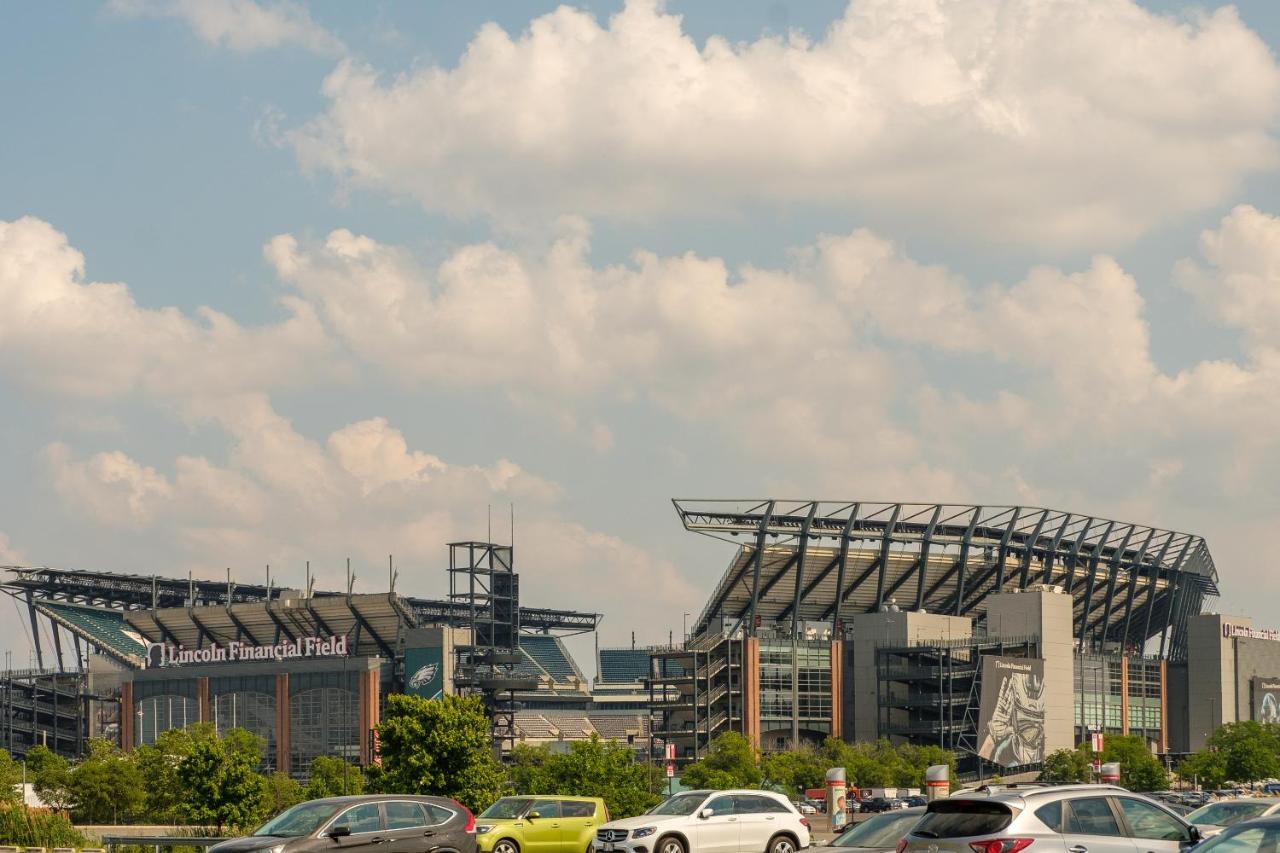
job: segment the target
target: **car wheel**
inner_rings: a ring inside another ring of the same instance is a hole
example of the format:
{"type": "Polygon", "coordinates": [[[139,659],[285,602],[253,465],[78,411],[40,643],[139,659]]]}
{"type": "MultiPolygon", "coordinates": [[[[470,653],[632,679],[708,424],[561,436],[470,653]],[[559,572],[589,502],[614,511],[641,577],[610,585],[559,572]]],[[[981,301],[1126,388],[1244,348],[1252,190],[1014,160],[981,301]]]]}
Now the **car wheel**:
{"type": "Polygon", "coordinates": [[[796,853],[796,843],[788,836],[777,836],[771,842],[768,849],[768,853],[796,853]]]}
{"type": "Polygon", "coordinates": [[[686,853],[685,846],[679,838],[674,836],[667,836],[660,841],[656,853],[686,853]]]}
{"type": "Polygon", "coordinates": [[[514,841],[510,839],[502,839],[494,845],[493,853],[519,853],[519,845],[514,841]]]}

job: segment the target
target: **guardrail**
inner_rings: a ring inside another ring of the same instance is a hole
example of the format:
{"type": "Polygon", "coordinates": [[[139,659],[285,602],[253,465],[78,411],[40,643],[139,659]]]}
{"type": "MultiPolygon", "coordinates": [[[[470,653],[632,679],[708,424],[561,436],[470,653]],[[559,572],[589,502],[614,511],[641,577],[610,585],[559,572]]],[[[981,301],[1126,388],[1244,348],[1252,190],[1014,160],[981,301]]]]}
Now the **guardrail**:
{"type": "Polygon", "coordinates": [[[101,840],[105,848],[109,851],[117,849],[123,846],[131,846],[152,847],[155,853],[161,853],[162,850],[177,847],[197,847],[206,848],[229,839],[225,837],[175,836],[121,835],[102,835],[101,840]]]}

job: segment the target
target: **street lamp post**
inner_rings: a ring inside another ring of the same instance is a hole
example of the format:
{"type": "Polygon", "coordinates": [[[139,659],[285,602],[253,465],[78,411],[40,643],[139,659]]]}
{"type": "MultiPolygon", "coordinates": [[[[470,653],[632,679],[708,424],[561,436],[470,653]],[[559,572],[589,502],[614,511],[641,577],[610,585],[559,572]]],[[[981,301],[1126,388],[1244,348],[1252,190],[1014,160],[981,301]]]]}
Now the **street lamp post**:
{"type": "Polygon", "coordinates": [[[686,643],[689,638],[687,623],[688,618],[691,614],[687,612],[683,614],[683,636],[686,643]]]}

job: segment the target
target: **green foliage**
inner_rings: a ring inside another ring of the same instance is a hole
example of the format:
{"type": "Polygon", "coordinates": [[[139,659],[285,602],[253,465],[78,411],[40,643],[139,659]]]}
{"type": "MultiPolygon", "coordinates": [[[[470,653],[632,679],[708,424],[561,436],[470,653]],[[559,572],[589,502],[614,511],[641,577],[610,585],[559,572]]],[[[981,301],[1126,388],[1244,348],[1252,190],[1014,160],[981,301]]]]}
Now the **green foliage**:
{"type": "Polygon", "coordinates": [[[177,781],[183,790],[184,800],[180,808],[184,817],[195,823],[213,826],[219,835],[228,827],[238,829],[248,828],[260,822],[266,809],[266,785],[263,777],[255,770],[261,759],[261,745],[249,752],[245,738],[228,738],[224,740],[201,740],[192,745],[190,751],[177,765],[177,781]]]}
{"type": "Polygon", "coordinates": [[[42,745],[36,745],[26,754],[27,777],[40,801],[57,811],[65,811],[69,809],[73,801],[71,789],[71,776],[70,767],[66,759],[42,745]]]}
{"type": "Polygon", "coordinates": [[[137,765],[106,740],[93,738],[89,743],[89,754],[69,772],[69,788],[74,817],[80,822],[93,824],[114,823],[131,820],[141,813],[146,800],[143,776],[137,765]]]}
{"type": "Polygon", "coordinates": [[[1093,772],[1088,754],[1079,749],[1061,749],[1047,755],[1040,776],[1041,781],[1055,784],[1082,783],[1092,781],[1093,772]]]}
{"type": "Polygon", "coordinates": [[[1280,776],[1280,727],[1273,724],[1264,724],[1254,721],[1243,721],[1227,724],[1219,728],[1209,740],[1208,747],[1221,754],[1225,773],[1228,780],[1240,783],[1246,783],[1280,776]]]}
{"type": "Polygon", "coordinates": [[[760,754],[745,736],[736,732],[725,732],[713,741],[704,760],[687,766],[681,776],[681,781],[686,787],[719,789],[730,788],[759,788],[763,780],[760,754]]]}
{"type": "Polygon", "coordinates": [[[1200,788],[1222,788],[1228,779],[1224,755],[1218,752],[1205,749],[1191,755],[1180,764],[1177,772],[1184,781],[1197,784],[1200,788]]]}
{"type": "Polygon", "coordinates": [[[631,749],[621,744],[602,741],[594,733],[589,741],[570,743],[567,753],[554,753],[546,746],[537,747],[519,746],[513,751],[510,778],[516,791],[523,794],[596,796],[603,798],[613,819],[639,815],[661,799],[653,791],[652,769],[649,765],[636,763],[631,749]]]}
{"type": "Polygon", "coordinates": [[[176,824],[185,821],[185,790],[179,780],[178,771],[182,761],[190,755],[195,743],[217,741],[217,731],[211,723],[189,725],[185,728],[168,730],[159,734],[153,745],[140,746],[133,751],[132,756],[142,774],[147,795],[146,811],[149,821],[161,824],[176,824]]]}
{"type": "Polygon", "coordinates": [[[381,765],[371,768],[369,787],[373,791],[435,795],[453,797],[474,811],[481,811],[500,795],[504,786],[504,770],[493,755],[488,718],[478,697],[447,696],[432,700],[406,695],[390,695],[387,700],[384,716],[379,728],[381,765]]]}
{"type": "Polygon", "coordinates": [[[83,848],[91,845],[88,840],[72,826],[71,822],[62,814],[32,811],[18,804],[8,804],[0,807],[0,844],[22,847],[42,847],[46,848],[61,847],[83,848]]]}
{"type": "Polygon", "coordinates": [[[761,761],[761,769],[766,784],[777,786],[791,796],[810,788],[825,786],[825,773],[831,765],[823,754],[810,746],[805,745],[799,749],[765,754],[761,761]]]}
{"type": "Polygon", "coordinates": [[[869,743],[848,744],[837,738],[828,738],[820,752],[825,764],[824,770],[831,767],[845,767],[849,785],[857,787],[923,787],[926,768],[933,765],[944,764],[951,768],[951,779],[955,777],[955,754],[935,746],[893,745],[886,740],[869,743]]]}
{"type": "MultiPolygon", "coordinates": [[[[1165,791],[1169,786],[1168,774],[1165,768],[1151,751],[1146,741],[1141,736],[1106,734],[1104,750],[1100,757],[1103,763],[1120,763],[1120,785],[1134,791],[1165,791]]],[[[1094,755],[1089,744],[1082,744],[1078,749],[1091,761],[1094,755]]]]}
{"type": "Polygon", "coordinates": [[[0,749],[0,806],[20,803],[19,786],[22,781],[23,772],[20,764],[14,760],[7,750],[0,749]]]}
{"type": "Polygon", "coordinates": [[[264,795],[264,817],[274,816],[288,808],[301,802],[308,798],[299,782],[286,773],[276,771],[265,778],[264,795]]]}
{"type": "Polygon", "coordinates": [[[353,795],[363,793],[365,788],[365,777],[360,767],[336,756],[318,756],[313,761],[310,768],[310,780],[305,790],[305,799],[316,799],[349,794],[353,795]]]}

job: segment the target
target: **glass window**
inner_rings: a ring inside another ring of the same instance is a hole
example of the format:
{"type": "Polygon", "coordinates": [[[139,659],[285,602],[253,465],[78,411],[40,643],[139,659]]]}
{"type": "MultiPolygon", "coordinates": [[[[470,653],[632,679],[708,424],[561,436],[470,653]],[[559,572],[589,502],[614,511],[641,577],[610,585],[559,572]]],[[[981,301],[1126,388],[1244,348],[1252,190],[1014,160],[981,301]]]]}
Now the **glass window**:
{"type": "Polygon", "coordinates": [[[681,794],[669,798],[650,811],[651,814],[660,815],[683,816],[689,816],[694,814],[705,798],[705,794],[681,794]]]}
{"type": "Polygon", "coordinates": [[[316,831],[335,811],[334,805],[321,802],[311,802],[297,805],[278,815],[255,832],[255,836],[296,837],[306,836],[316,831]]]}
{"type": "Polygon", "coordinates": [[[436,825],[446,823],[454,817],[455,813],[443,807],[428,803],[425,807],[429,813],[431,824],[436,825]]]}
{"type": "Polygon", "coordinates": [[[843,847],[888,849],[896,847],[899,840],[905,836],[922,819],[919,813],[905,814],[897,814],[890,812],[871,817],[857,824],[831,842],[832,846],[843,847]]]}
{"type": "Polygon", "coordinates": [[[411,829],[427,825],[427,820],[419,804],[406,801],[393,801],[384,803],[386,826],[387,830],[411,829]]]}
{"type": "Polygon", "coordinates": [[[1190,813],[1187,817],[1188,822],[1196,825],[1227,826],[1262,815],[1273,804],[1269,802],[1226,801],[1207,805],[1190,813]]]}
{"type": "Polygon", "coordinates": [[[381,819],[378,802],[357,805],[344,812],[333,821],[332,826],[348,826],[352,834],[368,832],[375,832],[381,830],[381,819]]]}
{"type": "Polygon", "coordinates": [[[596,805],[591,802],[563,800],[561,804],[562,816],[566,818],[574,817],[579,818],[594,817],[596,805]]]}
{"type": "Polygon", "coordinates": [[[532,803],[531,798],[511,797],[504,797],[496,801],[487,809],[478,816],[482,818],[501,819],[515,819],[524,813],[532,803]]]}
{"type": "Polygon", "coordinates": [[[199,718],[198,704],[194,698],[172,694],[163,694],[143,699],[137,703],[138,727],[137,744],[142,745],[149,745],[154,743],[159,734],[170,729],[181,728],[197,723],[199,718]]]}
{"type": "Polygon", "coordinates": [[[560,809],[560,804],[558,800],[542,799],[537,799],[533,803],[527,815],[531,814],[535,812],[542,818],[558,818],[561,816],[560,809]]]}
{"type": "Polygon", "coordinates": [[[734,798],[730,796],[721,796],[713,799],[708,802],[706,807],[712,810],[715,816],[735,814],[735,808],[734,798]]]}
{"type": "Polygon", "coordinates": [[[335,755],[354,760],[359,756],[358,715],[357,700],[354,692],[334,685],[301,690],[290,697],[289,704],[291,723],[290,750],[292,766],[309,768],[314,758],[320,755],[335,755]]]}
{"type": "Polygon", "coordinates": [[[1209,853],[1257,853],[1264,850],[1274,851],[1280,841],[1280,831],[1273,826],[1251,826],[1247,824],[1229,828],[1196,848],[1209,853]]]}
{"type": "Polygon", "coordinates": [[[1084,798],[1070,801],[1069,815],[1066,826],[1066,833],[1102,836],[1121,836],[1122,834],[1107,798],[1084,798]]]}
{"type": "Polygon", "coordinates": [[[1061,832],[1062,828],[1062,805],[1061,801],[1056,801],[1048,804],[1036,810],[1035,814],[1046,826],[1055,831],[1061,832]]]}
{"type": "Polygon", "coordinates": [[[1153,804],[1134,799],[1121,797],[1119,801],[1132,837],[1143,839],[1178,841],[1190,841],[1189,834],[1184,826],[1171,815],[1153,804]]]}
{"type": "Polygon", "coordinates": [[[952,799],[935,801],[928,806],[928,810],[919,823],[912,831],[915,835],[925,838],[957,838],[998,833],[1007,827],[1012,820],[1012,811],[1001,803],[979,800],[952,799]]]}
{"type": "Polygon", "coordinates": [[[770,798],[757,795],[738,795],[734,797],[735,803],[735,814],[767,813],[777,811],[772,807],[779,804],[770,798]]]}

